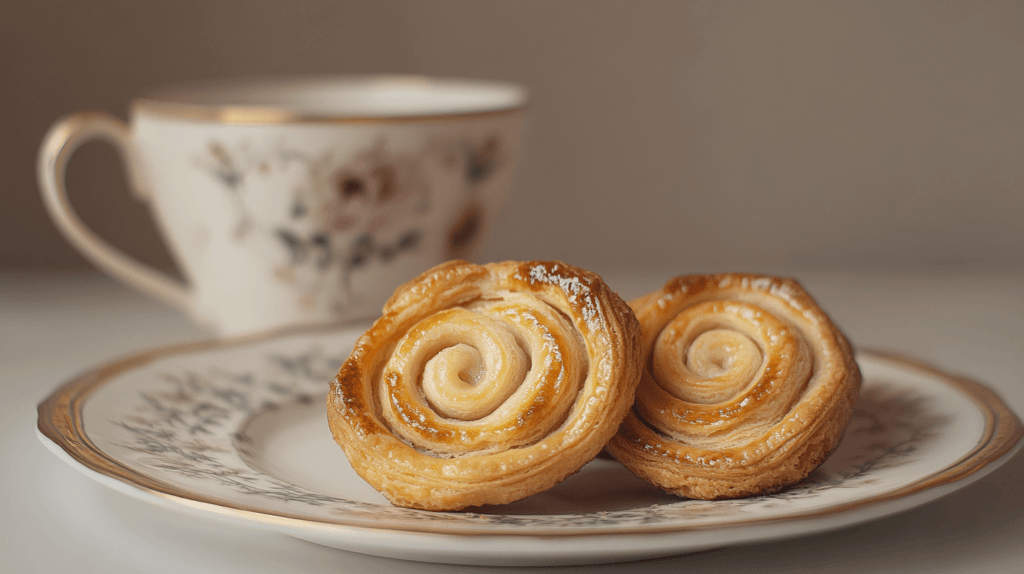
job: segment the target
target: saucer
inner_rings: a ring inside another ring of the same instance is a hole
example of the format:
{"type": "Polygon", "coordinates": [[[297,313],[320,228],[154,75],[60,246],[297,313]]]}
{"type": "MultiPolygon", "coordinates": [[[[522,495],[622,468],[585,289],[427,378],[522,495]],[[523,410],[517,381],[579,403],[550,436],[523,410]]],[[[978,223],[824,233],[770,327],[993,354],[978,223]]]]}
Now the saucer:
{"type": "Polygon", "coordinates": [[[187,344],[148,351],[101,366],[65,384],[39,406],[38,431],[44,443],[63,460],[103,484],[156,505],[247,526],[276,531],[330,547],[386,557],[433,562],[488,565],[549,565],[612,562],[667,556],[717,547],[818,533],[888,516],[929,502],[965,486],[997,468],[1020,448],[1024,426],[1002,401],[986,387],[883,351],[860,352],[856,358],[864,376],[860,400],[840,447],[804,481],[780,493],[737,500],[699,501],[673,497],[639,480],[615,461],[598,458],[555,488],[515,503],[456,512],[434,512],[394,507],[352,470],[327,427],[325,399],[329,383],[364,327],[321,327],[296,329],[230,340],[187,344]]]}

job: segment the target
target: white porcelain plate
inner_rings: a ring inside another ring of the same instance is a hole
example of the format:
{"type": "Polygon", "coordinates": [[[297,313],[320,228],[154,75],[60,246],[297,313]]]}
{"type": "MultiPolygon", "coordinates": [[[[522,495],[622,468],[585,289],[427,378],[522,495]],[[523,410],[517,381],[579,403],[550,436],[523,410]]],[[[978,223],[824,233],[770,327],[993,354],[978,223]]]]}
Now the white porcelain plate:
{"type": "Polygon", "coordinates": [[[976,383],[948,376],[909,360],[874,352],[857,356],[865,378],[861,398],[840,448],[804,482],[779,494],[738,500],[709,502],[678,499],[640,481],[615,462],[599,459],[551,490],[510,505],[477,508],[470,512],[439,513],[394,507],[353,472],[328,430],[324,400],[328,384],[363,329],[317,328],[226,341],[191,344],[147,352],[106,365],[67,383],[39,406],[38,428],[45,443],[65,461],[114,489],[156,504],[280,532],[324,545],[369,554],[421,561],[473,564],[538,565],[597,563],[672,555],[721,546],[815,533],[883,517],[926,503],[962,487],[999,466],[1021,446],[1021,421],[990,391],[976,383]]]}

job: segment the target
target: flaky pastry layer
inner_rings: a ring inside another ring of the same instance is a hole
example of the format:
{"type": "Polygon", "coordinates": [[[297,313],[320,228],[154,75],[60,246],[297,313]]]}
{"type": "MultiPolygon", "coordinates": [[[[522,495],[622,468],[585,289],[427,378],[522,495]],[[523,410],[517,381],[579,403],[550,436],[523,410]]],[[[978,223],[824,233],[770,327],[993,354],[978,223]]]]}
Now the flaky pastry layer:
{"type": "Polygon", "coordinates": [[[454,260],[430,270],[398,289],[385,306],[382,317],[361,338],[331,384],[327,399],[329,427],[356,472],[396,505],[433,510],[456,510],[471,506],[508,503],[544,491],[578,470],[604,447],[630,408],[640,373],[640,329],[630,308],[593,273],[558,262],[504,262],[480,266],[454,260]]]}
{"type": "Polygon", "coordinates": [[[732,498],[773,492],[802,480],[836,448],[851,417],[862,380],[849,343],[801,286],[789,279],[747,274],[678,276],[660,290],[630,302],[642,326],[643,368],[634,406],[606,449],[637,476],[677,496],[701,499],[732,498]]]}

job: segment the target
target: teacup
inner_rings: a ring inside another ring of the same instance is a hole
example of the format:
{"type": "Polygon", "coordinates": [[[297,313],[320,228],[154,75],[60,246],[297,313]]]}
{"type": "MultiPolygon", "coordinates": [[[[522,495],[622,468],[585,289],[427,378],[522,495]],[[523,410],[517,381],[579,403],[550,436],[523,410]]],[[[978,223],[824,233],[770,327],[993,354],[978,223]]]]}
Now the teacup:
{"type": "Polygon", "coordinates": [[[41,145],[38,167],[41,191],[52,218],[71,243],[101,269],[129,285],[180,308],[222,334],[235,334],[288,324],[347,320],[375,315],[398,284],[447,259],[471,257],[508,190],[520,144],[526,94],[521,87],[505,83],[396,76],[355,77],[240,80],[161,89],[133,101],[129,126],[104,112],[80,112],[57,121],[41,145]],[[69,157],[80,144],[93,139],[109,140],[122,152],[134,194],[150,204],[161,232],[187,281],[185,285],[131,258],[97,236],[74,214],[65,189],[64,174],[69,157]]]}

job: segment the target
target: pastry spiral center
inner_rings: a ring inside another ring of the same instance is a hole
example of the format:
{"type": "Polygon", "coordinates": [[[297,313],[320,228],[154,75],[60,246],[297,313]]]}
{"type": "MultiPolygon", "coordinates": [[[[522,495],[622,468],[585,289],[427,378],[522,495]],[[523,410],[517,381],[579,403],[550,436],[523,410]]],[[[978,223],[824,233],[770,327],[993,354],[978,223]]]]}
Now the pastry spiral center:
{"type": "Polygon", "coordinates": [[[713,404],[725,401],[740,393],[755,380],[764,362],[764,348],[767,344],[760,330],[766,320],[764,312],[754,307],[735,303],[710,302],[685,310],[673,319],[658,336],[653,350],[652,367],[655,380],[676,399],[696,404],[713,404]]]}
{"type": "Polygon", "coordinates": [[[425,397],[434,410],[445,417],[463,420],[477,420],[492,413],[516,390],[525,378],[529,360],[512,335],[499,326],[490,332],[474,332],[478,340],[471,344],[459,343],[444,349],[428,360],[423,371],[422,389],[425,397]]]}
{"type": "Polygon", "coordinates": [[[708,404],[723,401],[739,393],[755,378],[763,360],[763,354],[759,346],[749,337],[742,333],[732,330],[719,328],[707,331],[697,336],[690,345],[687,352],[685,365],[697,379],[708,381],[709,385],[683,385],[682,398],[691,402],[708,404]]]}
{"type": "Polygon", "coordinates": [[[392,431],[412,445],[437,454],[455,455],[523,446],[545,435],[564,421],[572,402],[563,399],[577,393],[588,369],[585,351],[572,326],[559,312],[534,297],[508,293],[502,300],[477,302],[439,311],[415,324],[398,343],[385,367],[379,388],[382,414],[392,431]]]}
{"type": "MultiPolygon", "coordinates": [[[[642,385],[638,392],[638,411],[643,418],[672,436],[684,437],[694,445],[704,444],[702,436],[728,432],[742,422],[747,430],[758,429],[774,423],[802,391],[811,372],[812,361],[800,334],[787,323],[758,306],[740,301],[706,301],[680,310],[663,328],[654,341],[650,359],[650,371],[655,385],[642,385]]],[[[721,437],[728,445],[733,441],[721,437]]]]}

